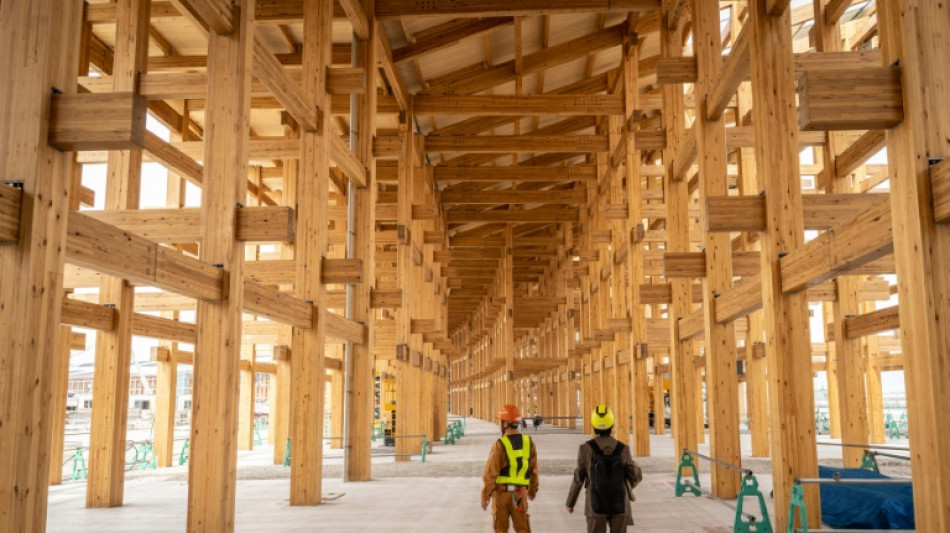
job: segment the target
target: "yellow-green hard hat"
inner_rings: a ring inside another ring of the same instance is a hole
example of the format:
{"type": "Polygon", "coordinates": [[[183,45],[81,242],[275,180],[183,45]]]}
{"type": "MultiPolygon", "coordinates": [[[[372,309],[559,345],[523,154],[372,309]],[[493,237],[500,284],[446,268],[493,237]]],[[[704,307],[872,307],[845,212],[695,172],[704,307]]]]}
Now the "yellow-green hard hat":
{"type": "Polygon", "coordinates": [[[605,405],[599,405],[592,410],[591,419],[591,425],[596,430],[604,430],[612,428],[615,422],[614,415],[610,408],[605,405]]]}

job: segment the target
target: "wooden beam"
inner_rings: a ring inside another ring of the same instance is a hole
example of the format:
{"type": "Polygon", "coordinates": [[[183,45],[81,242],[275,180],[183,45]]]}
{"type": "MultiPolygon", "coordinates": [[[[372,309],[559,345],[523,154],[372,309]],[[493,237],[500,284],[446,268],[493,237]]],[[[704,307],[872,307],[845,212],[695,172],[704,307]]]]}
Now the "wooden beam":
{"type": "Polygon", "coordinates": [[[543,152],[580,153],[595,152],[602,153],[608,151],[607,137],[598,135],[571,135],[563,136],[517,135],[515,136],[450,136],[446,137],[430,136],[425,137],[425,151],[430,152],[478,152],[501,153],[534,153],[543,152]]]}
{"type": "Polygon", "coordinates": [[[339,3],[346,14],[353,28],[353,32],[360,40],[368,40],[370,33],[370,29],[367,14],[363,8],[359,0],[339,0],[339,3]]]}
{"type": "MultiPolygon", "coordinates": [[[[699,277],[706,277],[707,261],[705,252],[666,252],[663,256],[663,263],[664,275],[668,278],[699,277]]],[[[760,256],[759,252],[732,252],[732,276],[752,276],[758,273],[760,268],[759,261],[760,256]]]]}
{"type": "Polygon", "coordinates": [[[22,193],[21,189],[0,183],[0,244],[7,243],[16,243],[19,239],[22,193]]]}
{"type": "Polygon", "coordinates": [[[314,131],[318,128],[321,117],[321,111],[311,102],[307,102],[298,83],[292,79],[258,34],[255,38],[253,51],[254,61],[254,76],[266,85],[270,91],[304,130],[309,131],[314,131]]]}
{"type": "MultiPolygon", "coordinates": [[[[98,211],[84,211],[81,217],[89,217],[153,242],[177,243],[200,242],[202,237],[200,208],[184,208],[182,209],[154,209],[98,211]]],[[[240,241],[255,242],[283,242],[292,241],[294,236],[294,213],[291,207],[249,207],[237,209],[235,238],[240,241]]]]}
{"type": "MultiPolygon", "coordinates": [[[[887,202],[888,194],[876,194],[828,193],[828,194],[803,195],[803,218],[806,229],[828,229],[838,225],[880,202],[887,202]]],[[[762,196],[735,196],[731,197],[706,197],[707,219],[707,231],[715,232],[762,231],[766,228],[765,208],[766,199],[762,196]]]]}
{"type": "Polygon", "coordinates": [[[854,0],[829,0],[825,6],[823,16],[825,24],[831,26],[837,25],[842,16],[852,4],[854,0]]]}
{"type": "Polygon", "coordinates": [[[434,180],[438,182],[451,181],[484,182],[526,181],[549,182],[574,181],[588,181],[596,179],[596,167],[592,165],[573,165],[569,166],[514,166],[492,167],[446,167],[438,166],[434,168],[433,175],[434,180]]]}
{"type": "Polygon", "coordinates": [[[575,204],[583,204],[587,202],[587,192],[583,189],[573,189],[564,191],[484,191],[446,191],[441,194],[442,204],[575,204]]]}
{"type": "Polygon", "coordinates": [[[474,20],[466,18],[455,19],[425,30],[425,37],[416,35],[416,40],[399,49],[393,50],[393,61],[398,64],[408,61],[456,44],[467,38],[476,36],[512,24],[514,20],[512,17],[488,17],[472,21],[474,20]]]}
{"type": "Polygon", "coordinates": [[[844,326],[846,337],[850,339],[858,338],[900,328],[900,318],[898,310],[898,306],[892,306],[880,310],[852,317],[845,317],[844,322],[844,326]]]}
{"type": "Polygon", "coordinates": [[[408,108],[410,96],[398,69],[393,59],[393,50],[385,28],[380,21],[375,21],[376,27],[377,50],[379,65],[382,68],[393,94],[398,102],[400,109],[404,110],[408,108]]]}
{"type": "Polygon", "coordinates": [[[323,265],[321,270],[322,280],[323,284],[351,284],[363,282],[363,260],[359,258],[345,259],[339,259],[323,258],[323,265]]]}
{"type": "Polygon", "coordinates": [[[527,96],[513,95],[489,95],[467,96],[445,95],[434,96],[430,95],[418,95],[413,98],[414,111],[420,115],[512,116],[550,115],[559,116],[582,115],[619,115],[623,113],[623,101],[621,95],[585,95],[544,94],[527,96]]]}
{"type": "Polygon", "coordinates": [[[484,0],[474,4],[460,4],[451,0],[378,0],[376,7],[376,16],[380,19],[403,18],[407,17],[437,15],[446,16],[475,17],[511,15],[535,15],[604,12],[653,11],[659,7],[659,0],[612,0],[608,2],[604,0],[574,0],[570,2],[541,5],[531,0],[484,0]]]}
{"type": "Polygon", "coordinates": [[[863,164],[872,156],[886,146],[886,136],[884,130],[869,130],[850,146],[843,151],[834,158],[834,172],[836,177],[841,178],[846,176],[863,164]]]}
{"type": "Polygon", "coordinates": [[[707,95],[706,106],[706,113],[709,120],[715,121],[719,120],[731,100],[736,93],[740,84],[748,75],[750,71],[750,56],[749,45],[751,41],[752,30],[750,25],[746,25],[741,30],[714,84],[707,95]]]}
{"type": "MultiPolygon", "coordinates": [[[[794,68],[796,77],[808,71],[819,70],[842,70],[863,67],[879,67],[881,62],[879,49],[854,52],[806,52],[794,54],[794,68]]],[[[692,56],[673,58],[659,58],[656,63],[657,79],[658,84],[670,84],[693,83],[697,82],[697,67],[696,58],[692,56]]]]}
{"type": "Polygon", "coordinates": [[[468,210],[454,209],[447,212],[446,221],[450,223],[463,222],[570,222],[576,222],[578,218],[578,208],[548,208],[517,210],[468,210]]]}
{"type": "Polygon", "coordinates": [[[365,187],[367,182],[367,169],[344,143],[340,138],[335,135],[329,135],[329,142],[330,152],[329,156],[331,161],[335,162],[347,177],[360,187],[365,187]]]}
{"type": "Polygon", "coordinates": [[[183,15],[199,28],[222,35],[230,34],[235,29],[234,12],[232,4],[226,0],[171,0],[171,4],[183,15]]]}
{"type": "Polygon", "coordinates": [[[107,150],[124,150],[144,147],[145,125],[147,105],[145,99],[131,91],[99,94],[54,94],[50,98],[48,143],[62,151],[107,150]]]}
{"type": "Polygon", "coordinates": [[[874,205],[835,227],[780,259],[781,267],[782,289],[785,292],[795,292],[845,273],[852,271],[856,268],[893,253],[894,247],[889,199],[881,199],[874,205]]]}
{"type": "Polygon", "coordinates": [[[798,80],[799,110],[799,128],[804,131],[870,130],[891,128],[903,120],[903,109],[900,68],[877,67],[834,71],[813,71],[804,73],[798,80]]]}

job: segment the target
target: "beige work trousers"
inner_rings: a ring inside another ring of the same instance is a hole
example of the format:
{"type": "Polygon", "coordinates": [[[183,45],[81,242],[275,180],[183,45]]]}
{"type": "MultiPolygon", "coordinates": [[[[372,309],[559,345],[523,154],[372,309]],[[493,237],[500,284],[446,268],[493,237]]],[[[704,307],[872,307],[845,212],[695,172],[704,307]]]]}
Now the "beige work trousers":
{"type": "Polygon", "coordinates": [[[513,492],[494,492],[492,498],[492,506],[493,526],[495,533],[507,533],[510,521],[514,528],[515,533],[531,533],[529,521],[530,516],[527,512],[527,501],[524,502],[525,512],[520,511],[516,508],[512,498],[513,492]]]}

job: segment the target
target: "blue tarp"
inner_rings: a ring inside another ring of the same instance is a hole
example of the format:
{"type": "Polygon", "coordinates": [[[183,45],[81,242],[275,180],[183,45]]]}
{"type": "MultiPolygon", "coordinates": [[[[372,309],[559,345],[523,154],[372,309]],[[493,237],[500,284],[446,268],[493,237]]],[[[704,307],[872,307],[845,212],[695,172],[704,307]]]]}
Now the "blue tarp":
{"type": "MultiPolygon", "coordinates": [[[[914,529],[915,525],[912,488],[910,482],[906,484],[832,485],[825,484],[820,486],[822,522],[833,528],[840,529],[914,529]]],[[[835,473],[840,472],[843,479],[889,479],[888,477],[868,470],[832,468],[819,466],[819,474],[820,478],[833,478],[835,473]]]]}

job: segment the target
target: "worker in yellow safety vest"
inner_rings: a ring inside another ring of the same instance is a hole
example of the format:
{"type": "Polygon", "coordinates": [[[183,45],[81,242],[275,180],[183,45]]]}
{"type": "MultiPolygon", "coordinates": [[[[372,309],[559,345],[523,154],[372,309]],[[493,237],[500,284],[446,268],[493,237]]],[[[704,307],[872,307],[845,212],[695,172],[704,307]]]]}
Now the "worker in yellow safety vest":
{"type": "Polygon", "coordinates": [[[481,493],[481,504],[484,511],[492,503],[493,528],[496,533],[504,533],[508,531],[509,519],[516,533],[530,533],[528,501],[534,499],[539,487],[536,447],[528,435],[521,434],[518,430],[521,417],[519,409],[513,405],[505,405],[498,415],[502,436],[493,445],[483,475],[484,484],[481,493]]]}

